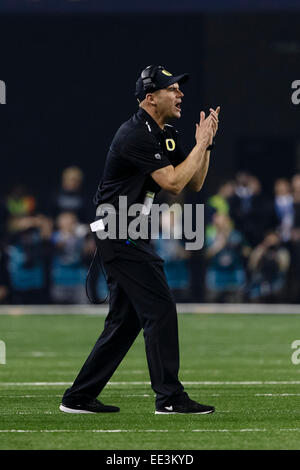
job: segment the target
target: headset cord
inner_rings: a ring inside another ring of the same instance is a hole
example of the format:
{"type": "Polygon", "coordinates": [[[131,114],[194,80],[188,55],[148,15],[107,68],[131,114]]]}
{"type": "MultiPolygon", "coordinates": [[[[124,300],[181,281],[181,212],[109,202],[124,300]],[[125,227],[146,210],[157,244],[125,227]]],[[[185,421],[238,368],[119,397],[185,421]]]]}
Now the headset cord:
{"type": "Polygon", "coordinates": [[[101,300],[93,301],[90,297],[88,290],[88,281],[91,274],[92,268],[96,259],[96,257],[98,257],[98,261],[102,271],[103,275],[104,278],[108,286],[108,283],[99,253],[98,248],[98,246],[95,251],[87,273],[86,278],[85,286],[86,294],[91,304],[102,304],[106,302],[108,298],[109,294],[109,291],[107,294],[105,299],[101,300]]]}

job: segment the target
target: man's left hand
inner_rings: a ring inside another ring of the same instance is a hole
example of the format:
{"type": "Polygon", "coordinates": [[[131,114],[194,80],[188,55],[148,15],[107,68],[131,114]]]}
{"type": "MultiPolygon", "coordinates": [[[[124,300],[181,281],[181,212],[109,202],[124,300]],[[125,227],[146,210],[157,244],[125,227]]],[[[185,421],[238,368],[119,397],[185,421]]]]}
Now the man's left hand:
{"type": "Polygon", "coordinates": [[[208,109],[210,110],[210,116],[212,120],[213,126],[213,132],[214,132],[213,136],[215,137],[216,133],[218,129],[219,118],[220,106],[218,106],[215,111],[213,108],[208,109]]]}

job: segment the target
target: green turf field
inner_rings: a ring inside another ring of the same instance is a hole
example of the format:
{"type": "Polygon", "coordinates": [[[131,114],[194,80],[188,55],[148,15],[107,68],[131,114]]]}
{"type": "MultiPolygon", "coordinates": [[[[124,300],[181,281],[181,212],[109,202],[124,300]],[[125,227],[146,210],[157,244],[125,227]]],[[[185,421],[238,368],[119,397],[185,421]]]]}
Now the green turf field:
{"type": "Polygon", "coordinates": [[[213,415],[154,415],[154,394],[150,387],[142,334],[141,334],[101,396],[104,403],[121,406],[121,413],[93,415],[68,415],[59,411],[60,398],[66,386],[64,382],[72,382],[102,329],[104,317],[92,315],[0,315],[0,339],[6,343],[6,364],[0,364],[0,449],[156,449],[300,449],[300,365],[291,364],[292,342],[300,337],[300,317],[295,315],[192,315],[179,315],[179,324],[181,351],[181,378],[192,399],[217,407],[213,415]]]}

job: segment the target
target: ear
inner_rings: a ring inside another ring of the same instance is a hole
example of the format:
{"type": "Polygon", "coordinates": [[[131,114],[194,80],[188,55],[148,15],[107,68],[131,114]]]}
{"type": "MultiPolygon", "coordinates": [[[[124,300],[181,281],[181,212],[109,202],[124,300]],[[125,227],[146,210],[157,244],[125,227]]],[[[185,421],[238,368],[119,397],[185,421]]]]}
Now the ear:
{"type": "Polygon", "coordinates": [[[151,105],[155,104],[155,98],[153,93],[147,93],[146,97],[145,98],[145,99],[148,104],[153,104],[151,105]]]}

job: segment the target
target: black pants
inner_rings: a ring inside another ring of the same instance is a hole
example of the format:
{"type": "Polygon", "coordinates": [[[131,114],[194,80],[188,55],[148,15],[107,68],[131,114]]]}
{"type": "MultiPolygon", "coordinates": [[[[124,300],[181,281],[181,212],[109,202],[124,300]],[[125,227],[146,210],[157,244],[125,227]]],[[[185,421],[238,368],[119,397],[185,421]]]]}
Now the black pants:
{"type": "Polygon", "coordinates": [[[179,359],[178,331],[176,305],[167,283],[163,267],[163,260],[157,256],[148,243],[139,239],[134,243],[123,240],[109,241],[97,240],[97,245],[102,257],[109,284],[110,292],[109,312],[105,322],[104,329],[70,389],[66,390],[63,399],[65,404],[97,397],[105,386],[133,343],[142,328],[143,328],[147,359],[152,387],[156,394],[156,406],[160,407],[168,403],[171,396],[183,394],[183,387],[178,379],[179,359]]]}

